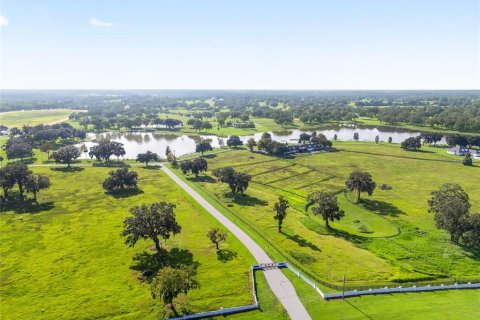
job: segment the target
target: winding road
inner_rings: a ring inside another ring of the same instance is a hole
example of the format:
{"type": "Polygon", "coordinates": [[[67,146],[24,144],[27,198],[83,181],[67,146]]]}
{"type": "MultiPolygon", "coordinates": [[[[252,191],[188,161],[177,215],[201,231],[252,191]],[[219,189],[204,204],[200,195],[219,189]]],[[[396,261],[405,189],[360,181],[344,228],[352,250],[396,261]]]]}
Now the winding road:
{"type": "MultiPolygon", "coordinates": [[[[162,170],[174,181],[190,195],[244,244],[254,257],[258,263],[274,263],[262,248],[255,242],[242,230],[216,209],[199,194],[178,177],[170,170],[163,165],[161,165],[162,170]]],[[[303,305],[297,295],[294,287],[287,277],[277,268],[273,269],[263,271],[267,281],[271,289],[283,306],[292,320],[310,320],[311,318],[303,305]]]]}

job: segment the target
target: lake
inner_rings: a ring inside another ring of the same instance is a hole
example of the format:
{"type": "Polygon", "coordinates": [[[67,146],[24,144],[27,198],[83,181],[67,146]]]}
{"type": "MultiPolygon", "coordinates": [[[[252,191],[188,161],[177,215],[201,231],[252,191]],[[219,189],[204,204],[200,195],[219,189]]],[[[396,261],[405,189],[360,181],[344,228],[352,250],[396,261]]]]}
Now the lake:
{"type": "MultiPolygon", "coordinates": [[[[97,134],[88,134],[92,140],[107,139],[123,143],[126,151],[126,159],[135,159],[138,153],[143,153],[149,150],[158,154],[164,158],[166,148],[168,145],[177,156],[194,153],[196,143],[202,139],[208,139],[214,148],[219,147],[222,140],[225,146],[226,138],[220,138],[216,136],[208,135],[202,136],[172,135],[147,132],[130,132],[126,133],[112,132],[97,134]]],[[[420,135],[420,132],[405,130],[397,128],[360,126],[355,127],[351,126],[337,126],[326,129],[316,131],[322,133],[330,140],[337,134],[337,139],[341,141],[353,140],[353,133],[358,132],[360,141],[374,141],[377,134],[380,138],[380,141],[387,141],[390,136],[394,143],[399,143],[408,138],[420,135]]],[[[301,133],[306,132],[295,129],[284,132],[270,132],[274,140],[281,142],[285,142],[292,143],[297,141],[301,133]]],[[[261,137],[262,133],[255,133],[257,134],[246,136],[240,136],[241,140],[245,142],[252,137],[257,140],[261,137]]],[[[89,148],[95,143],[86,141],[85,145],[89,148]]],[[[443,139],[439,144],[446,143],[443,139]]]]}

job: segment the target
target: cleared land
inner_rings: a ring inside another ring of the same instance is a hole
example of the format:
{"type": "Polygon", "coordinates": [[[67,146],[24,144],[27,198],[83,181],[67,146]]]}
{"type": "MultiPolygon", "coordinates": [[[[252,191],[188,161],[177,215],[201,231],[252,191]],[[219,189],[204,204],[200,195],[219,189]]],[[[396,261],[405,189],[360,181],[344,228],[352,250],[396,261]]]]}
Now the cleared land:
{"type": "Polygon", "coordinates": [[[461,158],[446,154],[445,149],[424,147],[422,152],[405,152],[395,144],[379,144],[359,142],[336,142],[335,145],[341,152],[299,156],[294,159],[280,159],[240,150],[218,154],[209,158],[209,170],[230,165],[237,170],[250,173],[254,177],[245,197],[232,198],[227,187],[210,179],[211,171],[197,178],[188,178],[197,188],[201,189],[222,207],[225,212],[240,216],[283,252],[288,259],[295,261],[324,281],[340,285],[343,274],[347,273],[347,286],[380,285],[398,282],[471,280],[480,278],[478,253],[452,244],[445,232],[436,229],[427,205],[430,192],[446,182],[459,183],[470,196],[473,212],[480,212],[480,186],[478,182],[480,166],[466,167],[461,164],[461,158]],[[332,223],[333,230],[327,230],[321,220],[305,212],[305,197],[311,191],[320,189],[339,192],[339,201],[347,216],[341,221],[332,223]],[[364,196],[365,201],[360,204],[353,203],[355,196],[341,193],[346,179],[352,170],[369,171],[378,185],[385,183],[393,186],[392,190],[376,190],[372,197],[364,196]],[[282,234],[276,232],[276,224],[273,215],[272,206],[279,194],[286,196],[292,206],[285,221],[282,234]]]}
{"type": "Polygon", "coordinates": [[[70,114],[80,110],[66,109],[51,109],[47,110],[38,110],[24,111],[2,112],[0,114],[0,124],[4,125],[10,128],[14,127],[18,127],[20,128],[24,125],[52,124],[60,122],[67,122],[70,114]]]}
{"type": "MultiPolygon", "coordinates": [[[[133,248],[126,246],[120,236],[124,218],[129,215],[128,209],[134,205],[164,200],[177,204],[176,212],[178,221],[183,227],[181,233],[164,244],[169,251],[170,261],[197,265],[200,288],[189,292],[187,300],[176,302],[192,312],[203,311],[252,303],[249,267],[254,261],[248,251],[231,235],[222,247],[223,251],[218,255],[205,235],[211,227],[220,227],[219,223],[199,206],[163,173],[156,169],[134,168],[139,174],[139,186],[142,191],[127,197],[114,197],[104,193],[100,183],[111,169],[93,167],[79,168],[74,172],[45,167],[35,167],[33,172],[49,175],[52,182],[51,188],[39,194],[39,207],[0,213],[1,262],[0,267],[2,314],[11,319],[90,319],[95,318],[156,319],[162,315],[163,305],[152,299],[148,283],[139,280],[140,273],[130,268],[139,263],[131,260],[136,254],[151,254],[152,241],[141,241],[133,248]]],[[[257,287],[262,304],[262,311],[232,317],[250,319],[281,318],[282,307],[274,298],[265,281],[263,274],[257,273],[257,287]]]]}

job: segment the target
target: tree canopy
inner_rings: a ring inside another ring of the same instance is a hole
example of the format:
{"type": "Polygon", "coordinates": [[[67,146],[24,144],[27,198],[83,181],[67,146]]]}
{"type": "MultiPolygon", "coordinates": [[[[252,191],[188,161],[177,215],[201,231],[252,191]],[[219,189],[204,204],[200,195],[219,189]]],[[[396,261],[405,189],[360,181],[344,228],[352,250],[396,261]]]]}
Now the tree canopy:
{"type": "Polygon", "coordinates": [[[227,142],[226,142],[228,147],[232,147],[237,148],[235,147],[239,146],[243,145],[243,143],[239,136],[235,135],[231,135],[227,140],[227,142]]]}
{"type": "Polygon", "coordinates": [[[420,136],[416,137],[411,137],[404,140],[401,144],[401,148],[407,151],[416,151],[421,148],[421,140],[420,136]]]}
{"type": "Polygon", "coordinates": [[[199,287],[199,283],[195,278],[196,271],[192,267],[172,268],[167,266],[161,269],[153,280],[151,286],[151,294],[154,299],[159,299],[171,307],[175,314],[176,313],[173,301],[180,293],[186,294],[191,290],[199,287]]]}
{"type": "Polygon", "coordinates": [[[137,189],[137,181],[138,175],[135,171],[131,171],[127,168],[121,168],[116,170],[109,172],[109,176],[104,180],[103,184],[103,188],[109,192],[122,191],[128,189],[137,189]]]}
{"type": "Polygon", "coordinates": [[[151,162],[155,161],[159,161],[160,158],[159,158],[158,154],[154,153],[150,151],[146,151],[146,153],[140,153],[137,155],[136,162],[146,163],[144,164],[148,167],[148,163],[151,162]]]}
{"type": "Polygon", "coordinates": [[[88,155],[92,158],[94,157],[98,160],[103,160],[109,162],[112,155],[119,157],[125,155],[125,150],[122,143],[114,141],[104,140],[100,140],[97,145],[91,147],[88,155]]]}
{"type": "Polygon", "coordinates": [[[360,196],[362,192],[366,192],[370,197],[372,194],[376,187],[376,183],[373,180],[371,176],[368,172],[353,171],[345,182],[346,190],[351,192],[356,190],[357,194],[357,202],[361,201],[360,200],[360,196]]]}
{"type": "Polygon", "coordinates": [[[446,230],[448,231],[453,242],[458,242],[465,230],[466,223],[469,213],[470,206],[469,197],[463,189],[457,184],[447,183],[431,193],[431,199],[427,200],[430,208],[429,211],[434,213],[434,218],[437,228],[446,230]]]}
{"type": "Polygon", "coordinates": [[[281,232],[283,221],[286,218],[287,214],[287,210],[289,206],[289,202],[282,196],[278,196],[278,201],[274,204],[273,209],[275,213],[274,218],[278,223],[278,232],[281,232]]]}
{"type": "Polygon", "coordinates": [[[161,250],[159,238],[163,238],[165,241],[169,239],[171,235],[179,234],[181,230],[181,226],[177,223],[174,211],[175,205],[167,202],[163,201],[149,205],[144,204],[140,206],[135,206],[130,209],[132,216],[125,219],[124,222],[124,231],[120,234],[126,238],[125,243],[131,246],[134,246],[140,238],[146,239],[149,238],[155,243],[155,247],[157,251],[161,250]]]}
{"type": "Polygon", "coordinates": [[[317,191],[309,194],[307,198],[307,204],[306,209],[313,205],[312,212],[315,215],[321,216],[321,217],[325,222],[327,228],[330,228],[329,221],[333,222],[334,220],[339,220],[345,216],[344,211],[339,208],[336,195],[334,193],[325,191],[317,191]]]}
{"type": "Polygon", "coordinates": [[[232,167],[226,167],[225,168],[221,168],[213,170],[213,175],[217,177],[220,181],[228,184],[231,190],[232,194],[236,194],[239,193],[243,194],[248,187],[251,177],[249,174],[235,171],[232,167]]]}
{"type": "Polygon", "coordinates": [[[181,168],[183,174],[187,174],[189,172],[193,173],[197,178],[199,174],[201,172],[207,171],[208,167],[207,159],[203,158],[199,157],[199,158],[185,160],[181,162],[180,166],[180,170],[181,168]]]}
{"type": "Polygon", "coordinates": [[[211,142],[203,141],[196,144],[196,152],[200,152],[202,155],[207,151],[212,151],[213,149],[210,143],[211,142]]]}
{"type": "Polygon", "coordinates": [[[219,248],[220,243],[226,241],[227,237],[227,232],[218,228],[212,228],[207,234],[207,236],[215,247],[217,251],[221,248],[219,248]]]}
{"type": "Polygon", "coordinates": [[[67,164],[70,169],[72,161],[80,157],[81,153],[77,147],[70,145],[72,146],[67,146],[59,148],[59,149],[51,154],[51,158],[55,160],[56,164],[57,163],[67,164]]]}

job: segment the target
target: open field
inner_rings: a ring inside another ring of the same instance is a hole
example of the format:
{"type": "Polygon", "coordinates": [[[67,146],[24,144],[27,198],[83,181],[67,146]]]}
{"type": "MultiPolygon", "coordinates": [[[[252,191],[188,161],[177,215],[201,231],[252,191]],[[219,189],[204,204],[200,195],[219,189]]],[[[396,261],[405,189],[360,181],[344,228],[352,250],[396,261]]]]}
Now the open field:
{"type": "MultiPolygon", "coordinates": [[[[148,283],[139,280],[140,273],[130,268],[136,264],[131,260],[135,255],[151,253],[152,241],[142,240],[133,248],[126,246],[120,236],[124,218],[129,215],[130,206],[164,200],[175,203],[177,217],[183,231],[163,245],[169,250],[166,260],[198,266],[198,278],[201,288],[190,292],[185,307],[192,312],[196,312],[252,303],[249,267],[254,261],[247,250],[232,235],[222,247],[222,254],[218,255],[206,236],[208,230],[220,224],[216,221],[179,188],[164,174],[156,169],[134,168],[139,174],[139,186],[141,192],[125,197],[114,197],[104,193],[101,183],[111,169],[94,167],[78,168],[74,171],[45,167],[32,167],[35,173],[48,174],[52,182],[51,188],[38,194],[40,205],[31,209],[18,208],[21,212],[8,211],[0,213],[1,262],[0,266],[2,315],[10,319],[90,319],[94,318],[157,319],[162,313],[163,305],[152,300],[148,283]]],[[[282,308],[270,291],[261,273],[257,273],[259,295],[263,302],[262,311],[231,317],[243,319],[281,318],[282,308]]]]}
{"type": "Polygon", "coordinates": [[[467,319],[477,319],[480,315],[478,304],[480,300],[480,290],[462,290],[442,291],[427,293],[413,293],[367,296],[363,297],[324,301],[313,288],[308,285],[289,270],[283,270],[294,285],[302,302],[314,320],[320,319],[365,320],[371,319],[378,320],[384,319],[401,320],[419,320],[442,319],[456,320],[467,319]]]}
{"type": "Polygon", "coordinates": [[[424,147],[422,152],[409,153],[400,149],[398,144],[377,144],[365,142],[336,142],[334,146],[341,152],[297,156],[294,160],[274,158],[240,149],[215,155],[209,159],[209,170],[229,166],[252,175],[252,181],[244,197],[231,198],[227,187],[208,178],[210,172],[198,179],[189,178],[191,183],[211,196],[226,211],[239,215],[282,251],[287,258],[298,263],[324,281],[340,285],[343,274],[347,273],[347,286],[380,285],[398,282],[471,280],[480,279],[479,254],[450,243],[448,235],[434,226],[433,217],[428,211],[427,202],[430,192],[446,182],[459,183],[470,196],[473,212],[480,212],[480,187],[478,177],[480,166],[466,167],[461,164],[461,158],[446,154],[445,149],[424,147]],[[343,189],[345,180],[352,170],[362,170],[370,172],[378,185],[385,183],[393,186],[392,190],[376,190],[372,197],[364,196],[365,200],[361,205],[353,203],[354,195],[339,193],[339,201],[347,216],[342,221],[332,223],[333,230],[326,229],[320,219],[305,212],[305,198],[310,191],[322,189],[339,192],[343,189]],[[287,198],[292,206],[284,223],[283,233],[277,233],[271,207],[280,193],[287,198]]]}
{"type": "Polygon", "coordinates": [[[440,133],[451,134],[455,134],[474,135],[479,133],[466,132],[451,130],[447,129],[436,126],[436,127],[425,126],[413,125],[406,123],[387,124],[381,122],[377,118],[363,117],[359,117],[355,123],[367,125],[376,126],[395,127],[418,131],[436,132],[440,133]]]}
{"type": "Polygon", "coordinates": [[[68,121],[68,118],[71,113],[79,111],[80,110],[66,109],[50,109],[48,110],[38,110],[24,111],[2,112],[0,114],[0,124],[4,125],[10,128],[13,127],[18,127],[20,128],[24,125],[52,124],[59,122],[64,122],[68,121]]]}

